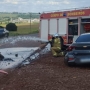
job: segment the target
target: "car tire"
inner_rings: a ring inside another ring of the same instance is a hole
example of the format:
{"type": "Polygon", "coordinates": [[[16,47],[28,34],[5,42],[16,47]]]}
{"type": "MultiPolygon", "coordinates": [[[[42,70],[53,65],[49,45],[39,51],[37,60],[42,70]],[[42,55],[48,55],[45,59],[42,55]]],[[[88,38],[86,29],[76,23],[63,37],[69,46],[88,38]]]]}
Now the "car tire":
{"type": "Polygon", "coordinates": [[[65,65],[71,67],[75,66],[75,64],[73,63],[69,63],[67,58],[67,60],[64,59],[64,61],[65,65]]]}

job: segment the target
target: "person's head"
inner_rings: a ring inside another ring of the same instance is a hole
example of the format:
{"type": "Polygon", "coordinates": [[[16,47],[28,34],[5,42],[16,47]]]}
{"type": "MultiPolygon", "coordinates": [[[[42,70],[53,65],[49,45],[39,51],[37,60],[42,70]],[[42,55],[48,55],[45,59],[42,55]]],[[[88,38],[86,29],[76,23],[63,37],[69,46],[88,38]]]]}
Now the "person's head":
{"type": "Polygon", "coordinates": [[[54,34],[53,37],[58,38],[60,36],[58,34],[54,34]]]}

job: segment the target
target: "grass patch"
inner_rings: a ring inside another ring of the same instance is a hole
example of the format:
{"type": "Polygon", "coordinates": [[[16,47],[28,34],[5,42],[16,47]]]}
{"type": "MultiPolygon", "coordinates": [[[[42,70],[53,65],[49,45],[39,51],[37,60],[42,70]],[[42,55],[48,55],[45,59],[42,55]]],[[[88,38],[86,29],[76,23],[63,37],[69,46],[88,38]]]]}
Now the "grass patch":
{"type": "Polygon", "coordinates": [[[17,25],[17,31],[10,31],[10,36],[22,35],[27,34],[38,33],[39,31],[39,23],[35,23],[30,26],[30,24],[21,24],[17,25]]]}

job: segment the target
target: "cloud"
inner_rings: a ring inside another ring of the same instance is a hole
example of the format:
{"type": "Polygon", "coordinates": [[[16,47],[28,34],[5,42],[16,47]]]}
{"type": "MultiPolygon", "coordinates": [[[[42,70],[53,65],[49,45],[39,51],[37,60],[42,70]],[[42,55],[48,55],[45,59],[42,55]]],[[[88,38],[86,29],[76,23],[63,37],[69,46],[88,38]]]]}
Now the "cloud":
{"type": "Polygon", "coordinates": [[[6,3],[18,4],[18,1],[16,0],[17,1],[13,0],[6,0],[6,3]]]}
{"type": "Polygon", "coordinates": [[[65,9],[69,9],[75,7],[73,8],[85,7],[90,6],[89,3],[90,5],[90,1],[88,0],[0,0],[0,7],[1,5],[0,9],[1,13],[3,11],[14,12],[12,11],[23,12],[40,12],[47,11],[58,10],[65,9]]]}
{"type": "Polygon", "coordinates": [[[46,4],[55,5],[59,5],[59,2],[55,1],[50,1],[46,4]]]}
{"type": "Polygon", "coordinates": [[[64,4],[70,4],[70,1],[65,1],[67,0],[63,1],[64,4]]]}
{"type": "Polygon", "coordinates": [[[3,3],[12,4],[12,5],[15,4],[24,3],[28,3],[24,0],[3,0],[3,3]]]}
{"type": "Polygon", "coordinates": [[[56,1],[52,0],[46,1],[48,0],[44,1],[46,0],[40,1],[42,0],[38,0],[35,2],[33,2],[33,4],[38,5],[59,5],[63,3],[64,4],[70,4],[70,2],[66,0],[62,1],[62,0],[57,1],[57,0],[56,1]]]}

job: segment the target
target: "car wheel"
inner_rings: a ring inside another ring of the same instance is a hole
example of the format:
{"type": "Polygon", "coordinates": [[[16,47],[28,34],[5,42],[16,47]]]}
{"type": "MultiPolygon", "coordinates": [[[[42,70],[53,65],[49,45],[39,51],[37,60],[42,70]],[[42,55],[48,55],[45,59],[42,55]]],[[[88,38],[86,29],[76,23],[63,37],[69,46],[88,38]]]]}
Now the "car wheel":
{"type": "Polygon", "coordinates": [[[76,64],[70,63],[68,62],[68,57],[66,57],[67,59],[64,59],[64,62],[66,66],[72,67],[76,64]]]}

